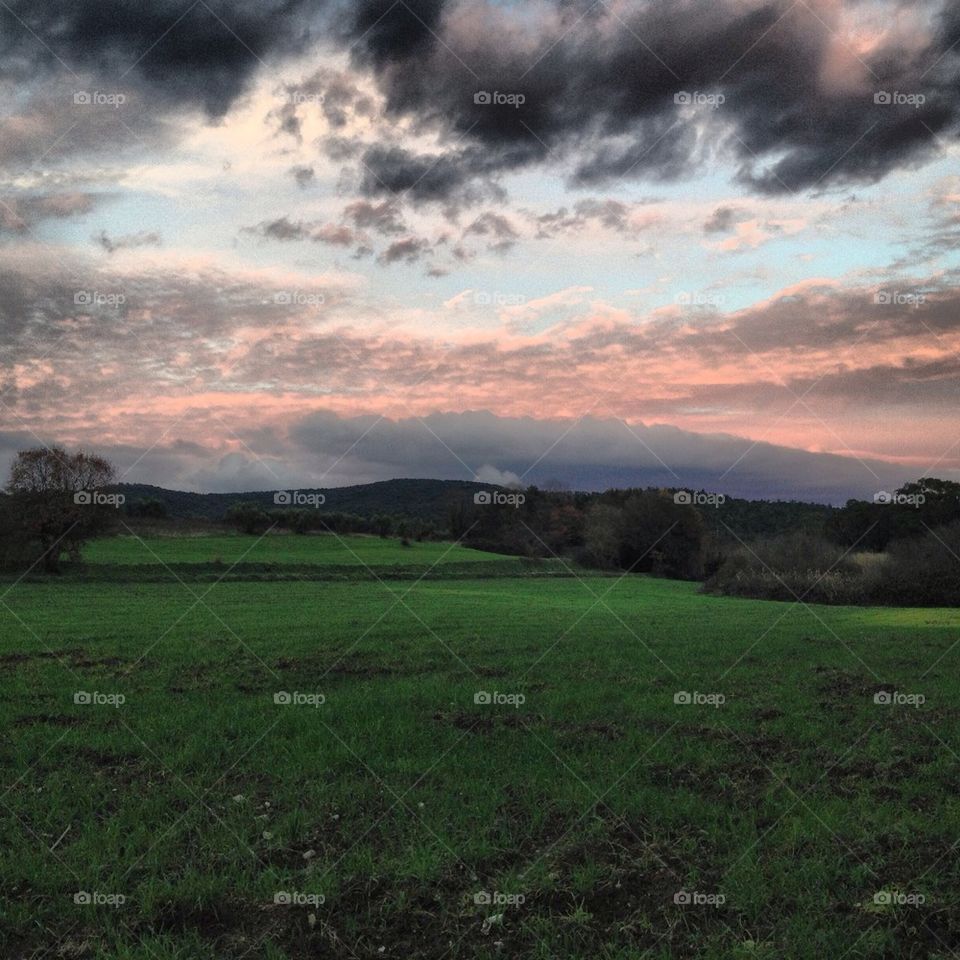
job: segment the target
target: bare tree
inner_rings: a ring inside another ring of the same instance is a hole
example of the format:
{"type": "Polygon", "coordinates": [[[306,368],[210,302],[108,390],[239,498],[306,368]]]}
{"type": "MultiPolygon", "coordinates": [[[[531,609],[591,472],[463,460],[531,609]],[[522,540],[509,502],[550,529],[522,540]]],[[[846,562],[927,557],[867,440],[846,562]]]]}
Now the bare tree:
{"type": "Polygon", "coordinates": [[[122,497],[104,495],[101,491],[115,479],[114,467],[104,458],[82,452],[71,454],[58,447],[39,447],[19,452],[11,467],[7,488],[22,536],[37,542],[44,569],[48,572],[58,572],[61,552],[68,552],[72,560],[78,559],[81,543],[107,528],[115,506],[122,502],[122,497]]]}

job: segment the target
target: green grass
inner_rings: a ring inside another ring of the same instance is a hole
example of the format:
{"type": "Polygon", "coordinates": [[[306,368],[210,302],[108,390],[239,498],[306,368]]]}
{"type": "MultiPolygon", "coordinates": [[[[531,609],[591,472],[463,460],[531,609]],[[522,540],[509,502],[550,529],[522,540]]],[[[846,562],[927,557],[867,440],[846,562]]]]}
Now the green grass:
{"type": "Polygon", "coordinates": [[[436,542],[413,542],[405,548],[398,539],[351,535],[301,535],[272,533],[265,536],[228,535],[218,536],[148,537],[125,535],[93,541],[84,548],[83,558],[89,564],[149,564],[209,563],[218,560],[225,564],[246,563],[344,565],[422,564],[468,562],[489,562],[502,559],[499,555],[470,549],[455,544],[436,542]]]}
{"type": "Polygon", "coordinates": [[[646,577],[405,582],[22,583],[8,590],[0,607],[0,901],[0,955],[175,960],[332,957],[733,958],[947,958],[960,937],[958,882],[960,704],[958,611],[812,607],[701,596],[694,586],[646,577]],[[926,696],[920,707],[873,703],[881,689],[926,696]],[[123,906],[73,904],[78,890],[126,897],[123,906]],[[121,706],[74,704],[76,691],[124,695],[121,706]],[[722,706],[674,703],[677,691],[724,695],[722,706]],[[321,706],[276,704],[277,692],[324,695],[321,706]],[[311,907],[274,904],[280,891],[325,898],[311,907]],[[677,905],[680,890],[726,899],[721,905],[677,905]],[[474,902],[483,890],[525,899],[501,907],[474,902]],[[475,703],[482,691],[526,698],[517,705],[475,703]],[[926,902],[874,903],[881,891],[926,902]]]}

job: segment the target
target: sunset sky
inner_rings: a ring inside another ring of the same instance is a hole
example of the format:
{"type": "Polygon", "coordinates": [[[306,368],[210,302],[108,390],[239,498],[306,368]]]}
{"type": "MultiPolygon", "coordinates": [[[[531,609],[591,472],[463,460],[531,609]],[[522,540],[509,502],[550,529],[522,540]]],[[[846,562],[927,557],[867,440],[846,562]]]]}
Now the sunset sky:
{"type": "Polygon", "coordinates": [[[743,495],[842,501],[928,474],[960,480],[960,167],[960,13],[955,3],[796,0],[645,3],[628,0],[249,0],[5,0],[0,18],[0,467],[19,449],[46,441],[94,450],[113,458],[123,479],[203,492],[329,486],[400,477],[445,477],[522,484],[698,486],[743,495]]]}

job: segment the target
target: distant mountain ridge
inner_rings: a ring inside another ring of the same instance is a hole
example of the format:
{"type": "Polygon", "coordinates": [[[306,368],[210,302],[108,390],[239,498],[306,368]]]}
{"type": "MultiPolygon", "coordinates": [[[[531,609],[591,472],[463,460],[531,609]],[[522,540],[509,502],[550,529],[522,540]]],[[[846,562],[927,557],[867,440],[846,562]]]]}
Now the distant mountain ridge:
{"type": "MultiPolygon", "coordinates": [[[[297,492],[305,496],[322,494],[325,502],[314,509],[329,513],[347,513],[366,518],[382,514],[432,522],[440,528],[446,528],[453,510],[466,504],[472,506],[475,492],[498,489],[497,485],[468,481],[425,479],[394,479],[338,488],[287,488],[287,493],[297,492]]],[[[753,500],[724,497],[719,505],[697,507],[709,532],[719,540],[742,537],[748,539],[798,528],[819,529],[834,509],[826,505],[801,501],[753,500]]],[[[138,500],[157,500],[163,503],[170,518],[221,521],[231,505],[238,502],[254,502],[268,510],[277,507],[275,490],[231,493],[196,493],[170,490],[147,484],[121,484],[117,487],[126,496],[128,504],[138,500]]]]}
{"type": "MultiPolygon", "coordinates": [[[[477,482],[423,479],[396,479],[339,488],[286,488],[286,492],[308,495],[322,494],[326,502],[315,508],[321,511],[347,513],[365,517],[386,514],[430,521],[440,524],[447,522],[450,509],[466,499],[472,502],[475,492],[492,489],[496,486],[477,482]]],[[[129,503],[135,500],[158,500],[164,504],[169,517],[179,519],[222,520],[228,508],[236,502],[254,502],[266,509],[276,508],[276,490],[235,493],[196,493],[170,490],[152,485],[122,483],[117,486],[129,503]]]]}

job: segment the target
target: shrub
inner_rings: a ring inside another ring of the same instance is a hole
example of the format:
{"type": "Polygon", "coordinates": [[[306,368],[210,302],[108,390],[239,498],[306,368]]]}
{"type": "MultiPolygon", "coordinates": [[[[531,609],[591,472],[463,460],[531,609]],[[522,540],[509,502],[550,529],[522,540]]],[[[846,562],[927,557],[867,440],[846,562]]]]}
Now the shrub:
{"type": "Polygon", "coordinates": [[[796,532],[742,546],[730,553],[706,583],[704,589],[709,592],[738,596],[778,600],[801,600],[824,603],[850,603],[864,601],[865,575],[861,566],[821,535],[807,532],[796,532]]]}
{"type": "Polygon", "coordinates": [[[954,606],[960,605],[960,521],[929,531],[923,538],[896,541],[890,545],[888,559],[879,572],[875,592],[877,602],[911,605],[931,605],[954,606]]]}

